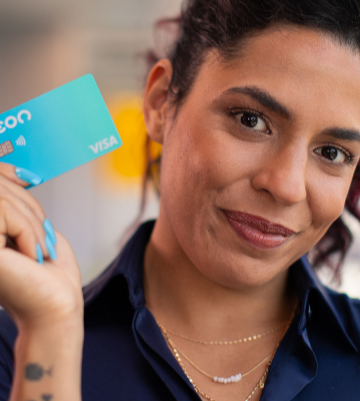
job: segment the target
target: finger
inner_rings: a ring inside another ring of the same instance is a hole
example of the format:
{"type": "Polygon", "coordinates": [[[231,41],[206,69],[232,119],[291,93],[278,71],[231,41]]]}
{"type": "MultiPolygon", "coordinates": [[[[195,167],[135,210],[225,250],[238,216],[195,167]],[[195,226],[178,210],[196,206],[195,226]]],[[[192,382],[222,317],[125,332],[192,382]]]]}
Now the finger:
{"type": "Polygon", "coordinates": [[[16,204],[18,209],[22,211],[33,224],[38,236],[41,250],[37,249],[38,258],[42,259],[42,255],[56,259],[56,252],[55,248],[56,242],[56,236],[52,225],[46,217],[45,213],[40,203],[34,198],[30,192],[26,191],[13,181],[11,181],[14,177],[14,168],[17,175],[21,172],[21,176],[26,178],[34,185],[39,183],[39,178],[27,170],[16,168],[8,164],[0,163],[0,196],[12,201],[16,204]],[[37,216],[38,220],[34,219],[33,213],[37,216]],[[20,198],[17,201],[16,197],[20,198]]]}
{"type": "MultiPolygon", "coordinates": [[[[30,209],[36,214],[41,221],[43,221],[46,219],[46,215],[40,203],[35,199],[31,193],[23,188],[17,184],[11,181],[6,177],[0,174],[0,197],[4,197],[10,192],[17,197],[27,204],[30,209]]],[[[0,166],[4,163],[0,163],[0,166]]]]}
{"type": "Polygon", "coordinates": [[[18,167],[14,166],[10,164],[1,162],[0,165],[0,174],[16,184],[26,188],[30,185],[34,186],[39,185],[42,181],[41,177],[34,173],[28,170],[18,167]]]}
{"type": "MultiPolygon", "coordinates": [[[[50,257],[56,260],[56,252],[54,246],[56,243],[56,238],[53,227],[47,218],[39,202],[29,193],[17,185],[10,182],[5,178],[0,176],[0,198],[6,200],[14,205],[31,223],[36,233],[40,245],[40,249],[37,249],[37,257],[39,261],[42,261],[42,254],[45,258],[50,257]]],[[[22,252],[21,244],[19,244],[19,251],[22,252]]]]}
{"type": "Polygon", "coordinates": [[[64,316],[72,316],[82,314],[83,308],[83,300],[78,264],[66,255],[70,247],[65,239],[60,245],[64,250],[64,256],[58,264],[67,263],[67,270],[55,266],[55,262],[47,262],[45,266],[41,266],[20,253],[7,249],[0,249],[0,303],[10,313],[18,327],[22,324],[36,326],[37,322],[48,323],[64,316]]]}
{"type": "MultiPolygon", "coordinates": [[[[38,210],[36,214],[32,207],[27,202],[13,194],[14,193],[6,188],[2,187],[1,193],[1,197],[5,202],[5,200],[14,205],[17,210],[25,216],[30,223],[32,225],[41,248],[41,253],[45,258],[50,256],[52,259],[56,258],[56,251],[52,248],[56,243],[56,238],[54,230],[50,222],[46,217],[44,212],[39,204],[35,200],[38,210]]],[[[38,256],[41,260],[41,255],[39,250],[37,250],[38,256]]],[[[19,243],[19,251],[22,252],[21,246],[19,243]]]]}
{"type": "Polygon", "coordinates": [[[44,308],[51,311],[55,309],[46,304],[54,299],[60,299],[64,292],[62,281],[61,273],[40,265],[24,255],[9,249],[0,249],[0,303],[12,316],[16,322],[17,318],[32,320],[40,317],[44,308]]]}
{"type": "Polygon", "coordinates": [[[37,263],[25,256],[8,248],[5,248],[0,250],[0,303],[11,315],[15,319],[17,314],[12,312],[24,306],[26,307],[29,303],[28,299],[32,299],[37,294],[31,294],[30,298],[27,292],[32,290],[40,284],[34,280],[33,275],[36,279],[36,270],[39,266],[37,263]]]}
{"type": "Polygon", "coordinates": [[[39,254],[38,243],[43,242],[43,239],[39,237],[32,222],[11,202],[6,199],[2,198],[0,200],[0,244],[3,248],[6,243],[7,235],[15,241],[15,242],[19,251],[25,255],[33,259],[38,260],[39,254]]]}
{"type": "Polygon", "coordinates": [[[58,268],[67,273],[68,277],[72,280],[73,283],[77,285],[80,283],[81,287],[81,277],[80,270],[78,265],[76,256],[71,246],[64,236],[57,230],[55,230],[58,241],[56,246],[57,252],[57,259],[45,263],[46,266],[52,266],[58,268]]]}
{"type": "Polygon", "coordinates": [[[31,185],[35,185],[39,184],[42,180],[36,175],[28,170],[22,169],[9,164],[0,162],[0,196],[2,192],[1,187],[9,188],[15,194],[29,204],[29,205],[38,216],[40,220],[45,220],[45,214],[40,204],[32,195],[29,191],[25,191],[20,185],[25,186],[31,185]],[[18,178],[22,176],[22,179],[18,178]],[[26,178],[27,182],[25,180],[26,178]]]}

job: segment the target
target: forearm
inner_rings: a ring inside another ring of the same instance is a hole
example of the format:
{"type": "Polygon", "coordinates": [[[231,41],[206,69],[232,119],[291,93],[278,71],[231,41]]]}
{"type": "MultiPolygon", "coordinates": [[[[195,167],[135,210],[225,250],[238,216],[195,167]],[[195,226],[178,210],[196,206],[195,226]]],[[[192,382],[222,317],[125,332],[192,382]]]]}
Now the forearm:
{"type": "Polygon", "coordinates": [[[15,346],[15,374],[9,401],[81,401],[81,368],[83,344],[83,327],[79,324],[59,323],[45,329],[27,330],[20,331],[15,346]]]}

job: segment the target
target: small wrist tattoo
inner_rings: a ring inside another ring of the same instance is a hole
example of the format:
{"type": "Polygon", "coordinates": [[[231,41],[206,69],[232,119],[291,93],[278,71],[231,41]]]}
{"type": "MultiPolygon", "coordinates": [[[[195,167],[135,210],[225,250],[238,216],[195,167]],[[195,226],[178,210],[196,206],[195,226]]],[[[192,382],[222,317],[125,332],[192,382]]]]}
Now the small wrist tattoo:
{"type": "Polygon", "coordinates": [[[25,376],[27,380],[32,381],[40,381],[45,375],[52,376],[52,368],[45,370],[41,365],[32,363],[25,366],[25,376]]]}
{"type": "MultiPolygon", "coordinates": [[[[53,395],[49,394],[43,394],[41,397],[41,401],[51,401],[53,399],[53,395]]],[[[26,400],[29,401],[36,401],[34,400],[26,400]]]]}

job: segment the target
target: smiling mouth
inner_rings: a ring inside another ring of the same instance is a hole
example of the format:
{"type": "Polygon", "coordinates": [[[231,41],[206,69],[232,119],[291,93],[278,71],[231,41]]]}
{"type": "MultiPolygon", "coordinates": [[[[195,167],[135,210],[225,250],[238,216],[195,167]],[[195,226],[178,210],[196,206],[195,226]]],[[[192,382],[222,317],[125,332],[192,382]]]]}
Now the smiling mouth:
{"type": "Polygon", "coordinates": [[[254,247],[264,249],[273,249],[282,245],[291,237],[297,233],[281,225],[271,223],[265,219],[252,215],[240,212],[222,210],[232,227],[241,238],[254,247]]]}

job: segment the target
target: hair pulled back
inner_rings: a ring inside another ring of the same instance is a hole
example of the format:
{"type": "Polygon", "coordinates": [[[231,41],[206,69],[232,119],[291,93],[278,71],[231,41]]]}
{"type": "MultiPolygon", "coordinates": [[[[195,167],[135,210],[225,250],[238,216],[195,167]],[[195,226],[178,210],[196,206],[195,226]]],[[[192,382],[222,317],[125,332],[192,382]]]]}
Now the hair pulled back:
{"type": "MultiPolygon", "coordinates": [[[[356,52],[360,50],[360,0],[186,0],[183,5],[181,16],[171,19],[163,19],[156,24],[158,34],[166,35],[167,45],[165,50],[160,48],[148,53],[149,67],[162,57],[169,58],[173,66],[173,74],[169,89],[169,95],[176,111],[180,108],[191,90],[199,70],[209,50],[216,49],[225,60],[230,60],[238,54],[243,41],[255,34],[276,24],[285,24],[310,28],[331,36],[341,44],[349,47],[356,52]]],[[[334,277],[338,277],[342,263],[352,241],[352,234],[340,216],[332,225],[313,251],[313,263],[315,267],[327,264],[334,270],[334,277]]],[[[360,221],[359,199],[360,195],[360,169],[358,164],[344,208],[360,221]]],[[[146,181],[150,178],[158,184],[160,157],[155,160],[149,160],[146,176],[146,181]]]]}

